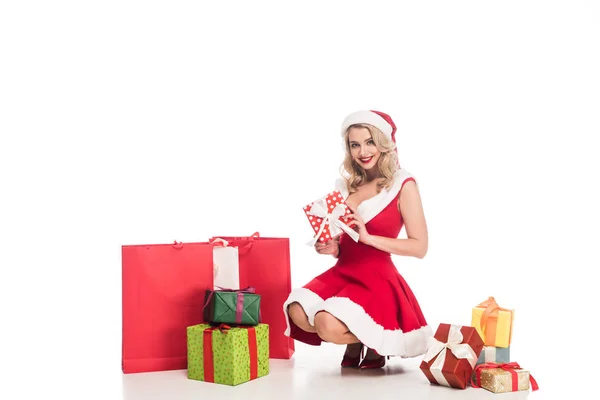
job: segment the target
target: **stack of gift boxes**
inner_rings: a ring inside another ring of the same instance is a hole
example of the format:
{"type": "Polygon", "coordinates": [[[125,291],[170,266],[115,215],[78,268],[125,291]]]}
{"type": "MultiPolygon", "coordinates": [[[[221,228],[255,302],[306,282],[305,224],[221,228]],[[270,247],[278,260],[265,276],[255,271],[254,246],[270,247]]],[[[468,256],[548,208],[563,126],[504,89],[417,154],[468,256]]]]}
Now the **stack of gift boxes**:
{"type": "Polygon", "coordinates": [[[255,293],[252,288],[237,290],[206,290],[203,314],[204,323],[187,327],[187,336],[188,379],[230,385],[234,386],[269,374],[269,325],[261,323],[260,310],[261,295],[255,293]]]}
{"type": "Polygon", "coordinates": [[[538,390],[537,384],[528,371],[522,368],[515,362],[510,362],[510,348],[514,316],[514,311],[500,307],[492,296],[472,309],[471,326],[452,325],[443,323],[439,326],[429,345],[420,367],[427,378],[431,383],[457,388],[464,389],[470,384],[474,387],[480,387],[496,393],[533,389],[538,390]]]}

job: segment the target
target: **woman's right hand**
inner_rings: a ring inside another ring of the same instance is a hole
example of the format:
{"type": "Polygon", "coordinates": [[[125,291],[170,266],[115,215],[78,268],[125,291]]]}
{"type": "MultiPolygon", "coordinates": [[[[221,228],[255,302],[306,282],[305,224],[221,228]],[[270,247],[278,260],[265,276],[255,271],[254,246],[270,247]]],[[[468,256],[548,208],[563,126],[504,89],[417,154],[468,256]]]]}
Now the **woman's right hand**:
{"type": "Polygon", "coordinates": [[[321,243],[317,242],[315,245],[315,250],[316,248],[317,253],[321,254],[332,255],[337,258],[339,254],[339,238],[335,239],[333,239],[328,241],[325,243],[321,243]]]}

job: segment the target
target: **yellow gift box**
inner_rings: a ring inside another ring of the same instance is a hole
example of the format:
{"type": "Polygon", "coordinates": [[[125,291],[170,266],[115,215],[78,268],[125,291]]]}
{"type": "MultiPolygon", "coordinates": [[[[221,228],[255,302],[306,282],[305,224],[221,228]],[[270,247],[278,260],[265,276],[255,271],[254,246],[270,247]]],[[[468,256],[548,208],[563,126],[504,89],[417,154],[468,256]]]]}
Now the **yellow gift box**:
{"type": "Polygon", "coordinates": [[[472,319],[471,324],[477,331],[483,340],[486,346],[493,346],[502,348],[506,348],[510,346],[512,333],[512,329],[514,317],[514,310],[503,308],[499,306],[493,297],[489,297],[487,300],[474,307],[472,311],[472,319]]]}

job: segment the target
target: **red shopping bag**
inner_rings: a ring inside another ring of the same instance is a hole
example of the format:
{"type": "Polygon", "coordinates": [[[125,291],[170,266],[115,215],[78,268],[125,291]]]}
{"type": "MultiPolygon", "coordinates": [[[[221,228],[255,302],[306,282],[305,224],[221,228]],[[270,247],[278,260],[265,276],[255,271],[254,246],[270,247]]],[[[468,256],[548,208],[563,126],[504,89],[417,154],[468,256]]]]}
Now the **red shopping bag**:
{"type": "Polygon", "coordinates": [[[187,368],[187,348],[186,327],[201,323],[203,302],[206,289],[212,288],[213,280],[213,246],[207,243],[170,244],[147,245],[122,245],[122,369],[124,373],[145,372],[187,368]]]}
{"type": "Polygon", "coordinates": [[[278,238],[260,237],[257,233],[252,236],[246,237],[216,236],[210,240],[223,239],[227,241],[229,246],[237,247],[239,256],[239,289],[251,286],[256,289],[256,293],[261,295],[261,314],[262,322],[269,325],[269,344],[270,358],[283,359],[290,359],[295,351],[293,339],[284,335],[287,326],[283,306],[291,290],[289,238],[278,238]]]}
{"type": "MultiPolygon", "coordinates": [[[[122,245],[122,296],[123,318],[122,369],[124,373],[144,372],[181,369],[187,369],[187,348],[186,327],[203,322],[203,303],[205,291],[214,288],[213,249],[216,245],[205,242],[149,245],[122,245]]],[[[261,302],[262,321],[270,325],[270,358],[290,359],[294,352],[293,340],[284,335],[286,327],[283,305],[291,289],[289,238],[264,238],[255,234],[249,237],[220,237],[228,241],[228,247],[238,247],[239,287],[253,286],[262,297],[261,302]]],[[[220,265],[223,270],[228,266],[220,265]]]]}

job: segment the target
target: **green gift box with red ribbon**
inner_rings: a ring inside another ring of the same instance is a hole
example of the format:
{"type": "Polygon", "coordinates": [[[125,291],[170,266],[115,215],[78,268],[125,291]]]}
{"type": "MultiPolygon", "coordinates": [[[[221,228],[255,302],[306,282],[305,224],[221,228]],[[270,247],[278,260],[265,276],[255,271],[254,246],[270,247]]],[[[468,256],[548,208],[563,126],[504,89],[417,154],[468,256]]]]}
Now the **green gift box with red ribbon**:
{"type": "Polygon", "coordinates": [[[253,286],[248,288],[235,290],[231,289],[209,290],[205,292],[203,315],[204,322],[215,324],[225,323],[223,324],[249,325],[255,326],[261,322],[260,307],[261,296],[255,293],[253,286]]]}
{"type": "Polygon", "coordinates": [[[199,324],[187,328],[187,339],[188,375],[189,379],[235,386],[269,374],[269,327],[266,323],[255,326],[247,326],[231,327],[227,325],[212,326],[208,324],[199,324]]]}

